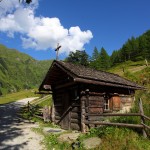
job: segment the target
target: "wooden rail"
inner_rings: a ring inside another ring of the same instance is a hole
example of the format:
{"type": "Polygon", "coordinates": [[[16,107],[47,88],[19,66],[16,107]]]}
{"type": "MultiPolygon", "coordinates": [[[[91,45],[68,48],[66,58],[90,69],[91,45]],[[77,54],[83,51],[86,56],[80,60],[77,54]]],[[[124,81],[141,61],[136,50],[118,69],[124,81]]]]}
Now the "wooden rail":
{"type": "Polygon", "coordinates": [[[82,125],[83,123],[82,128],[83,128],[82,131],[83,132],[85,131],[84,126],[85,128],[84,124],[87,125],[93,124],[94,125],[101,125],[116,126],[129,127],[134,128],[138,128],[142,129],[143,135],[146,139],[148,136],[146,130],[146,129],[150,130],[150,126],[149,126],[145,124],[145,120],[146,120],[150,121],[150,117],[149,117],[145,115],[144,114],[142,101],[140,98],[139,103],[139,113],[123,113],[125,114],[121,113],[103,113],[93,114],[85,113],[85,111],[82,115],[82,125]],[[108,117],[117,116],[127,116],[125,117],[132,116],[137,116],[141,118],[141,124],[136,124],[120,123],[113,123],[109,122],[97,121],[88,120],[88,117],[103,117],[105,116],[110,116],[108,117]]]}
{"type": "Polygon", "coordinates": [[[28,112],[30,112],[31,115],[38,118],[43,119],[45,121],[50,121],[51,117],[50,119],[51,109],[51,108],[47,106],[46,106],[43,108],[38,110],[38,111],[34,109],[36,109],[36,105],[31,104],[28,100],[27,108],[28,112]]]}
{"type": "Polygon", "coordinates": [[[139,124],[134,124],[120,123],[114,123],[106,122],[92,121],[86,121],[85,124],[90,124],[99,125],[103,125],[116,126],[128,127],[135,128],[143,128],[143,125],[139,124]]]}

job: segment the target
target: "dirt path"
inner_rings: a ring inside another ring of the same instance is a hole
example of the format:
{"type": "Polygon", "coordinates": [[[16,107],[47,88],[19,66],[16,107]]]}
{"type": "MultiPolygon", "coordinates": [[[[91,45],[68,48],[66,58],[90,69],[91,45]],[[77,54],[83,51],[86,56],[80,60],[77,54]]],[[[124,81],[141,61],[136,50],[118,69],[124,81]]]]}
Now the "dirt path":
{"type": "Polygon", "coordinates": [[[19,117],[17,114],[18,111],[20,107],[28,103],[26,102],[31,101],[36,98],[28,98],[10,104],[0,105],[0,149],[7,150],[42,150],[44,149],[41,143],[43,137],[37,134],[31,130],[32,127],[36,127],[39,125],[31,123],[20,118],[19,117]]]}

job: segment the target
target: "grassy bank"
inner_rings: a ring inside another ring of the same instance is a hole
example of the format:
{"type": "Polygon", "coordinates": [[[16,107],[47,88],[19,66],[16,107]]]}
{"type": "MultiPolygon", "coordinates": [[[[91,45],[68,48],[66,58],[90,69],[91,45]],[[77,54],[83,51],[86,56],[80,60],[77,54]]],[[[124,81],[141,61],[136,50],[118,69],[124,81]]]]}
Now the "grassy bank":
{"type": "Polygon", "coordinates": [[[0,99],[0,104],[4,104],[12,102],[25,98],[31,97],[35,97],[36,96],[33,89],[29,90],[26,90],[18,92],[5,95],[1,96],[0,99]]]}

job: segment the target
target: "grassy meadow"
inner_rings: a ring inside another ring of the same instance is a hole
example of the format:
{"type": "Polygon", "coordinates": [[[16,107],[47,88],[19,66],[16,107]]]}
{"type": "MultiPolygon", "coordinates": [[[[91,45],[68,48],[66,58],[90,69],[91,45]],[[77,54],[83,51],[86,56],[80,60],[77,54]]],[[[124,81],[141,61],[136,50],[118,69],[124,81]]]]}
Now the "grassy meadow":
{"type": "Polygon", "coordinates": [[[2,96],[0,96],[0,104],[4,104],[13,102],[24,98],[35,97],[38,95],[35,95],[34,91],[36,90],[32,89],[30,90],[24,90],[19,92],[7,94],[2,96]]]}

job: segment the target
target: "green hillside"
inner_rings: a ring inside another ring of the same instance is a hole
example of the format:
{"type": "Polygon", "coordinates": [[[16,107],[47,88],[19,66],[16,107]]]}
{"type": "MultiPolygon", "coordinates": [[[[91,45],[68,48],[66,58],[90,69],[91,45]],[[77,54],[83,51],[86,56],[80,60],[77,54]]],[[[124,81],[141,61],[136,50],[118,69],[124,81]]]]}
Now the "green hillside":
{"type": "Polygon", "coordinates": [[[41,82],[43,79],[52,61],[51,60],[39,61],[38,61],[34,59],[28,55],[20,52],[14,49],[9,49],[6,47],[2,45],[0,45],[0,95],[7,93],[18,91],[22,89],[28,89],[38,87],[41,82]]]}

